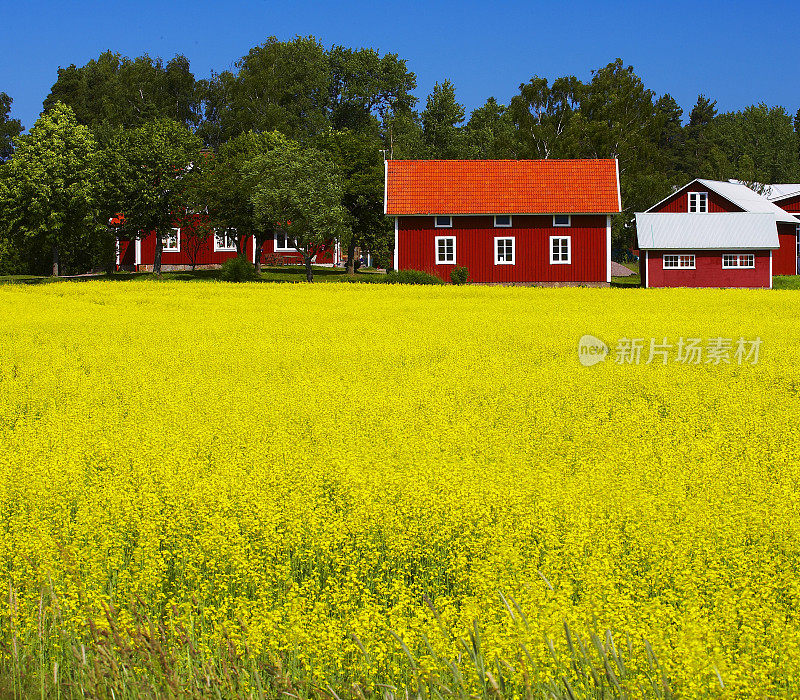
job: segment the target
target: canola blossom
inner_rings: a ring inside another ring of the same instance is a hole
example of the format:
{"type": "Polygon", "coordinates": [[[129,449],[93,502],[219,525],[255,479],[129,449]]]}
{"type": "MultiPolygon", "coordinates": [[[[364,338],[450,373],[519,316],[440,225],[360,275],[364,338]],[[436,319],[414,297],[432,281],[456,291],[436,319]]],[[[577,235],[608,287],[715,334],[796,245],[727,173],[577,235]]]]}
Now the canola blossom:
{"type": "Polygon", "coordinates": [[[279,285],[132,281],[0,286],[0,576],[4,589],[0,654],[10,653],[12,637],[35,638],[42,602],[57,609],[62,625],[78,636],[112,604],[121,610],[139,598],[154,617],[173,608],[194,625],[199,641],[210,648],[224,636],[290,662],[321,687],[402,685],[411,671],[400,638],[424,672],[432,651],[465,665],[452,643],[479,625],[484,657],[505,659],[518,672],[522,645],[528,670],[545,678],[554,669],[550,644],[563,649],[563,629],[609,631],[639,647],[646,638],[678,697],[775,697],[800,689],[800,326],[792,291],[559,289],[361,285],[279,285]],[[612,343],[621,338],[757,338],[761,341],[758,363],[616,363],[612,343]],[[577,343],[587,333],[611,345],[607,360],[585,367],[578,360],[577,343]]]}

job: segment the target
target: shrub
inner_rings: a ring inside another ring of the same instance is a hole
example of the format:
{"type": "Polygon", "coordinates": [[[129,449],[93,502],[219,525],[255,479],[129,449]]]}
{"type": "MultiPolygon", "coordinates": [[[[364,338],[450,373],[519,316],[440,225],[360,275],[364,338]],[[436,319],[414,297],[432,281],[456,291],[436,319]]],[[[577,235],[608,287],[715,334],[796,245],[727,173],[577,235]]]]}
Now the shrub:
{"type": "Polygon", "coordinates": [[[439,278],[422,271],[414,270],[400,270],[396,271],[388,272],[380,281],[391,284],[406,284],[429,285],[440,285],[444,282],[439,278]]]}
{"type": "Polygon", "coordinates": [[[232,282],[255,281],[259,277],[253,264],[246,259],[238,256],[229,259],[222,264],[221,271],[221,280],[232,282]]]}
{"type": "Polygon", "coordinates": [[[469,277],[469,273],[468,268],[460,266],[456,266],[452,271],[450,275],[451,283],[455,285],[461,285],[466,284],[469,277]]]}

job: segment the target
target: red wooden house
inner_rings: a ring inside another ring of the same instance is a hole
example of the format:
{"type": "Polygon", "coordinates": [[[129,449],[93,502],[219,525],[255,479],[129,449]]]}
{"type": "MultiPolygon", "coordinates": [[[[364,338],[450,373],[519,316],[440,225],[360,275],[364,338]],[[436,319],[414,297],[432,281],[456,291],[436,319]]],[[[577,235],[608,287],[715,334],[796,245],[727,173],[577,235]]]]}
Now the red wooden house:
{"type": "Polygon", "coordinates": [[[637,232],[643,286],[730,287],[771,287],[773,274],[797,274],[797,228],[798,220],[762,196],[741,183],[696,179],[652,207],[645,214],[637,214],[637,232]]]}
{"type": "Polygon", "coordinates": [[[394,268],[422,270],[449,281],[451,271],[458,265],[468,268],[472,282],[487,283],[609,284],[611,279],[611,215],[621,212],[618,164],[616,160],[586,160],[386,161],[385,213],[395,219],[394,268]]]}
{"type": "MultiPolygon", "coordinates": [[[[228,231],[214,231],[208,235],[198,237],[196,229],[201,225],[202,214],[191,214],[179,221],[175,221],[176,226],[164,237],[162,251],[162,269],[166,271],[177,270],[218,268],[228,259],[237,256],[236,240],[228,231]]],[[[116,266],[118,270],[141,271],[152,271],[154,263],[156,239],[154,233],[141,236],[120,234],[117,238],[117,255],[116,266]]],[[[283,232],[279,232],[264,242],[261,253],[261,263],[266,264],[303,264],[302,256],[283,232]]],[[[338,245],[331,243],[318,255],[315,264],[324,265],[334,265],[339,263],[341,258],[338,245]]],[[[243,242],[245,257],[255,263],[256,250],[253,237],[247,236],[243,242]]],[[[119,216],[112,224],[124,225],[124,217],[119,216]]]]}

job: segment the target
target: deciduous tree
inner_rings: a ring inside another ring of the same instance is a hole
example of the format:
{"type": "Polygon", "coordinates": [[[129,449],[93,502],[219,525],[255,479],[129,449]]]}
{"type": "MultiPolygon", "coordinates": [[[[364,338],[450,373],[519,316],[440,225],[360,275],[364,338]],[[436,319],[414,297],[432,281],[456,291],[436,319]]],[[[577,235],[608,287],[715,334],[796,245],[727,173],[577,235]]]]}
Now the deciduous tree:
{"type": "Polygon", "coordinates": [[[200,140],[184,126],[175,121],[162,118],[139,127],[119,132],[108,149],[105,164],[117,190],[115,201],[125,216],[126,226],[140,235],[156,234],[155,254],[153,272],[160,275],[163,238],[173,225],[174,217],[187,206],[186,192],[189,178],[200,159],[200,140]]]}
{"type": "Polygon", "coordinates": [[[0,92],[0,165],[10,157],[13,152],[13,142],[19,135],[22,131],[22,125],[19,120],[10,118],[10,111],[13,100],[5,92],[0,92]]]}
{"type": "Polygon", "coordinates": [[[87,264],[103,245],[102,235],[104,230],[98,219],[98,182],[100,175],[97,144],[88,128],[78,124],[73,111],[66,105],[55,103],[51,109],[41,115],[28,135],[19,137],[13,158],[3,167],[7,169],[2,190],[5,225],[12,238],[25,248],[29,259],[35,258],[38,250],[45,246],[50,250],[52,275],[59,276],[65,262],[74,268],[76,264],[87,264]]]}
{"type": "Polygon", "coordinates": [[[274,149],[252,160],[252,172],[257,181],[253,199],[257,218],[266,226],[278,224],[303,257],[308,283],[313,281],[313,259],[324,249],[325,245],[347,235],[348,214],[341,203],[343,194],[342,177],[334,163],[321,150],[291,144],[285,147],[274,149]]]}

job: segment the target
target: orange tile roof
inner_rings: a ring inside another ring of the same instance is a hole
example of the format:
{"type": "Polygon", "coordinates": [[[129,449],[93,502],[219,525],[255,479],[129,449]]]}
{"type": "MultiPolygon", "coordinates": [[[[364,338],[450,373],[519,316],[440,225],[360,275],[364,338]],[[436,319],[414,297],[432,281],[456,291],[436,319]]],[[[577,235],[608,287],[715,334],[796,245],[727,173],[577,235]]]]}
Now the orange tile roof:
{"type": "Polygon", "coordinates": [[[615,213],[620,211],[617,164],[615,159],[586,159],[580,160],[447,160],[412,161],[391,160],[387,162],[386,211],[388,215],[581,213],[615,213]]]}

